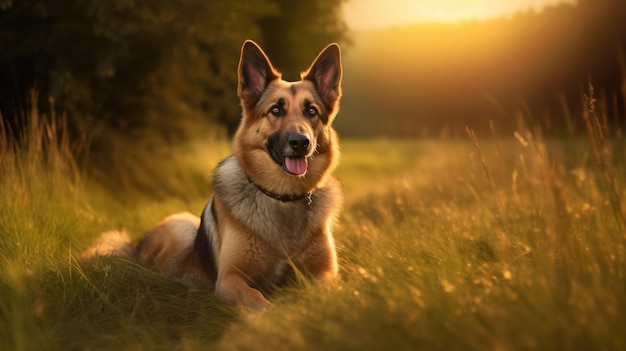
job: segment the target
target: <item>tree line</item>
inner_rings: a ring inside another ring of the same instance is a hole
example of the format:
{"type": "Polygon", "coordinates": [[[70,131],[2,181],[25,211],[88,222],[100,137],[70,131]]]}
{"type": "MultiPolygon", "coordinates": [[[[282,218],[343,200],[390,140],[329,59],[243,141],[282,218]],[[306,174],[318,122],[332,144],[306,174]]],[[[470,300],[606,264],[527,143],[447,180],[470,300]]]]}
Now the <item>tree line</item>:
{"type": "Polygon", "coordinates": [[[236,70],[240,47],[244,40],[250,38],[260,43],[276,63],[288,76],[292,76],[311,62],[317,52],[330,41],[344,42],[348,37],[340,12],[341,0],[191,0],[173,1],[159,0],[143,1],[119,0],[0,0],[0,109],[5,123],[16,133],[33,103],[45,115],[64,113],[74,133],[115,131],[129,135],[140,135],[147,129],[169,139],[181,137],[194,130],[197,125],[225,125],[232,129],[237,123],[240,114],[236,94],[236,70]]]}

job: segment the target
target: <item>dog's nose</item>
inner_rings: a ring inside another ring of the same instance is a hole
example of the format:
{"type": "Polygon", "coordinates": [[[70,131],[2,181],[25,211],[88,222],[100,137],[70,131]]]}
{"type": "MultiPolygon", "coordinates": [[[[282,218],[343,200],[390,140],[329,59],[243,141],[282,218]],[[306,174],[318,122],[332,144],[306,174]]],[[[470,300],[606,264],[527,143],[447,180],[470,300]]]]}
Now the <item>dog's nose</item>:
{"type": "Polygon", "coordinates": [[[307,135],[299,133],[289,133],[287,139],[289,146],[296,152],[305,152],[308,150],[310,143],[309,137],[307,135]]]}

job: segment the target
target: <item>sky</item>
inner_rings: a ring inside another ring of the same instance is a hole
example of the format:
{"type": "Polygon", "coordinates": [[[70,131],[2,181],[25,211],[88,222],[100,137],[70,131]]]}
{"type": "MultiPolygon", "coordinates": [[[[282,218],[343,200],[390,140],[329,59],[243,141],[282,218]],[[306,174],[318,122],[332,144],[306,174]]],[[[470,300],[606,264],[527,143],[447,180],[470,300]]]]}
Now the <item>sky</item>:
{"type": "Polygon", "coordinates": [[[530,9],[539,10],[548,5],[554,5],[560,3],[575,3],[575,0],[348,0],[344,6],[344,16],[349,27],[353,30],[363,30],[405,25],[420,22],[456,22],[464,20],[479,20],[510,15],[516,12],[530,9]]]}

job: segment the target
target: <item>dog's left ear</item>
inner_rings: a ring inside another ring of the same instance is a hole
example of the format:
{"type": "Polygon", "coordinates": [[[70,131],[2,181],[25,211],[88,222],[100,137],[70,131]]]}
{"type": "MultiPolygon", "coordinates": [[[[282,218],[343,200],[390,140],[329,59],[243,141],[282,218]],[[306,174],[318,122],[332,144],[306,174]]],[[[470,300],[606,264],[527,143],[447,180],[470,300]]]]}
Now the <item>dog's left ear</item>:
{"type": "Polygon", "coordinates": [[[323,50],[319,54],[311,66],[306,72],[302,74],[302,79],[308,80],[313,82],[330,116],[336,111],[338,102],[341,95],[341,84],[342,74],[341,55],[339,46],[334,43],[329,45],[323,50]]]}
{"type": "Polygon", "coordinates": [[[266,55],[256,43],[250,40],[246,40],[242,47],[238,71],[238,77],[239,81],[238,88],[238,94],[241,99],[243,104],[248,108],[253,108],[260,98],[270,81],[280,78],[280,74],[273,67],[266,55]]]}

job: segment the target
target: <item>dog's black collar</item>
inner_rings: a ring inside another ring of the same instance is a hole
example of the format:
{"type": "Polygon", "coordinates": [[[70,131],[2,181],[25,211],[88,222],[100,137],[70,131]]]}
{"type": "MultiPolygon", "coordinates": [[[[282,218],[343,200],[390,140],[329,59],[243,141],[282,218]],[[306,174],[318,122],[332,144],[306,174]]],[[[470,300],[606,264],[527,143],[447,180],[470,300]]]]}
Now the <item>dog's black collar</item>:
{"type": "Polygon", "coordinates": [[[308,193],[298,195],[284,194],[279,194],[269,191],[253,181],[246,173],[247,180],[252,184],[261,192],[267,196],[273,199],[283,202],[289,202],[298,201],[306,198],[308,209],[311,210],[312,208],[312,191],[306,192],[308,193]]]}

